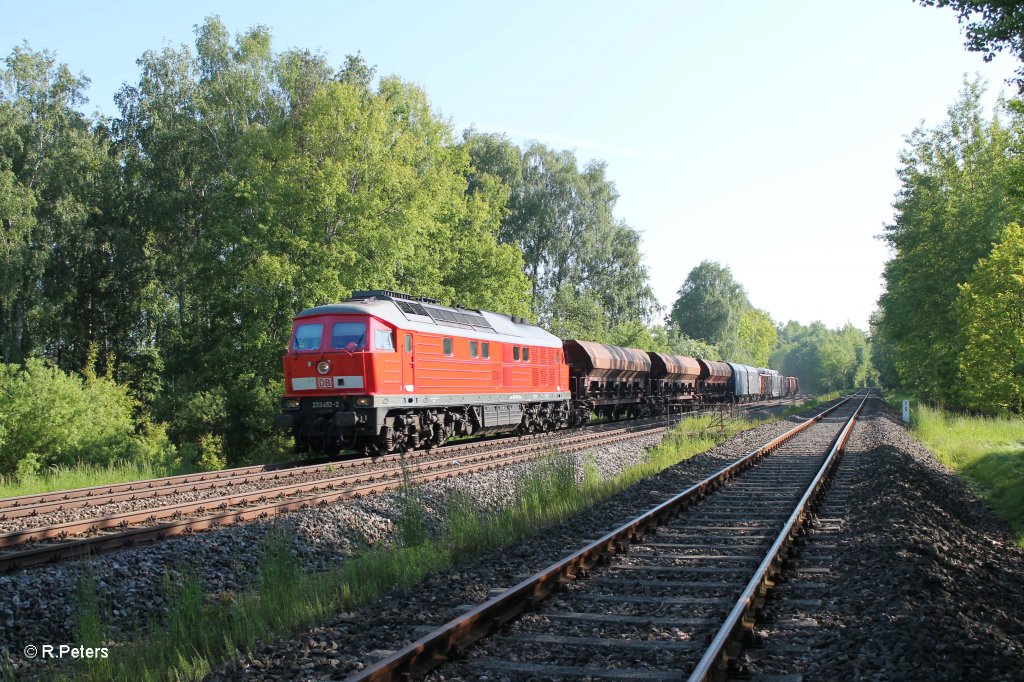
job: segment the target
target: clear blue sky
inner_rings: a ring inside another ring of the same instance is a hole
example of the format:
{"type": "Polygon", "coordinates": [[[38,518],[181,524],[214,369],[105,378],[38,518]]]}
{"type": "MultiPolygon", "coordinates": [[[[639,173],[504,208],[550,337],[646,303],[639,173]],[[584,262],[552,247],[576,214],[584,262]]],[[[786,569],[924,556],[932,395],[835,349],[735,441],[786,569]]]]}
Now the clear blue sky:
{"type": "Polygon", "coordinates": [[[6,3],[0,19],[0,47],[5,53],[25,39],[33,49],[47,49],[92,80],[89,109],[115,116],[113,95],[122,83],[138,80],[137,58],[147,49],[193,42],[193,26],[218,13],[233,33],[261,23],[272,28],[276,50],[297,47],[320,50],[336,65],[357,51],[383,75],[393,74],[422,85],[437,109],[460,131],[471,124],[484,131],[503,131],[520,144],[533,138],[554,147],[574,149],[581,162],[604,159],[621,195],[616,215],[643,232],[645,258],[658,299],[667,307],[691,268],[705,258],[728,265],[756,304],[777,320],[822,321],[832,327],[850,321],[863,329],[881,291],[880,273],[888,253],[875,236],[892,217],[898,159],[904,136],[920,123],[938,124],[959,91],[965,74],[980,73],[997,92],[1016,66],[1008,57],[986,65],[978,54],[967,53],[954,14],[902,0],[673,2],[291,2],[75,3],[6,3]],[[828,295],[829,284],[839,284],[838,294],[828,295]]]}

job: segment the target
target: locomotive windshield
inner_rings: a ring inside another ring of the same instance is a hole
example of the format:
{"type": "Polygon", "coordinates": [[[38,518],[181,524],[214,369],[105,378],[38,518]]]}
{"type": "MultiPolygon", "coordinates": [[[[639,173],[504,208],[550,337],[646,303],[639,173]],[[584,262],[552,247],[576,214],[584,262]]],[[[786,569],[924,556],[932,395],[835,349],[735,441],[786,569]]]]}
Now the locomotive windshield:
{"type": "Polygon", "coordinates": [[[366,322],[338,322],[333,325],[331,337],[331,348],[338,350],[347,350],[352,351],[364,349],[366,340],[366,322]]]}
{"type": "Polygon", "coordinates": [[[317,350],[320,348],[323,325],[318,323],[316,324],[303,324],[296,327],[293,343],[293,349],[298,351],[317,350]]]}

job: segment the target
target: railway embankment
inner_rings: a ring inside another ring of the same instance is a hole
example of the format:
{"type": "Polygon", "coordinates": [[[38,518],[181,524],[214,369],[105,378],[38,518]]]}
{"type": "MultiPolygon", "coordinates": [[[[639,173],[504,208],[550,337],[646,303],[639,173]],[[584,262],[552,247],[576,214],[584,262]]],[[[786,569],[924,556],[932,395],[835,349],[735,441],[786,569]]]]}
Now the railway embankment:
{"type": "MultiPolygon", "coordinates": [[[[855,679],[1016,679],[1024,665],[1021,616],[1024,612],[1024,554],[1016,547],[1008,530],[961,480],[940,464],[876,401],[855,429],[831,491],[792,566],[784,571],[778,590],[769,599],[753,644],[742,653],[739,664],[750,675],[799,675],[808,680],[855,679]],[[816,589],[810,600],[800,586],[809,576],[816,589]]],[[[213,674],[214,679],[275,679],[280,677],[337,678],[365,667],[551,561],[582,538],[594,538],[621,520],[697,479],[764,434],[748,433],[637,485],[583,515],[568,520],[544,536],[435,575],[412,590],[400,590],[300,636],[268,644],[213,674]]]]}
{"type": "Polygon", "coordinates": [[[1011,531],[969,487],[909,433],[892,412],[878,409],[862,422],[848,447],[833,487],[793,569],[821,571],[823,557],[829,569],[814,576],[826,586],[816,605],[800,601],[784,588],[768,598],[764,622],[757,629],[757,646],[744,653],[742,664],[755,679],[760,675],[801,675],[808,680],[846,679],[1017,680],[1024,665],[1024,552],[1016,545],[1011,531]]]}
{"type": "Polygon", "coordinates": [[[1011,525],[1019,546],[1024,547],[1024,416],[981,416],[952,412],[911,401],[911,434],[929,449],[938,460],[956,472],[999,517],[1011,525]]]}

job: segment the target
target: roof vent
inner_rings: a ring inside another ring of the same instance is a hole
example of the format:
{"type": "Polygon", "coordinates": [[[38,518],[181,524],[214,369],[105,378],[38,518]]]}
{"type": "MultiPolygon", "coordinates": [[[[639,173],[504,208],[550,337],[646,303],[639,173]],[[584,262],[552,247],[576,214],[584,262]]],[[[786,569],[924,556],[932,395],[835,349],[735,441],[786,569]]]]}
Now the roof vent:
{"type": "Polygon", "coordinates": [[[424,297],[416,297],[405,293],[395,292],[388,290],[363,290],[351,292],[350,300],[371,299],[371,298],[384,299],[405,300],[436,304],[439,302],[435,299],[424,297]]]}

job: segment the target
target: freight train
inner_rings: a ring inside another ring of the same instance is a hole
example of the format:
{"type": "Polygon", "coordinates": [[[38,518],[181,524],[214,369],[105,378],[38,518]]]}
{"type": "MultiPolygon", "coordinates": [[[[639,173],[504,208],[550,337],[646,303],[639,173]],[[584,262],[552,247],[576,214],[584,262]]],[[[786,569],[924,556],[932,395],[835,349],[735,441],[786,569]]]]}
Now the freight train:
{"type": "Polygon", "coordinates": [[[796,394],[799,382],[772,369],[638,350],[573,339],[562,340],[520,317],[440,305],[436,300],[388,291],[355,291],[348,301],[304,310],[295,317],[289,348],[282,360],[286,387],[274,426],[291,431],[297,450],[332,454],[348,448],[375,454],[442,445],[451,437],[500,433],[533,433],[583,425],[595,416],[613,419],[648,417],[690,410],[703,403],[751,401],[796,394]]]}

